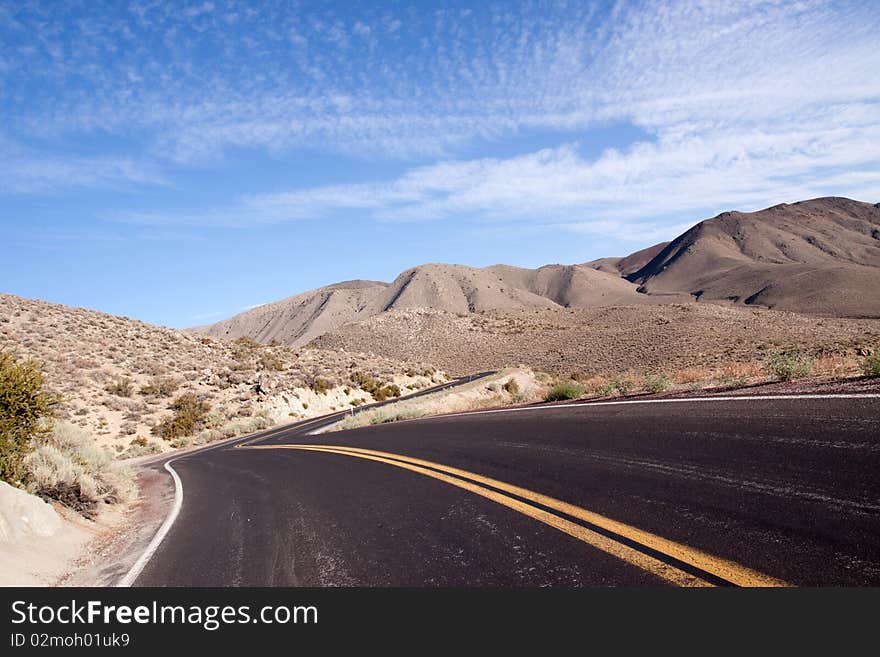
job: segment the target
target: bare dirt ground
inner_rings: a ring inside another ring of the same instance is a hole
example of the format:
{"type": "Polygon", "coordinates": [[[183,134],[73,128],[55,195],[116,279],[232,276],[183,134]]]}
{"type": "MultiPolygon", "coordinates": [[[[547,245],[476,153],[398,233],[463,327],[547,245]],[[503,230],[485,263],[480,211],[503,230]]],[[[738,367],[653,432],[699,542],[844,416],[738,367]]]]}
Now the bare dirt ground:
{"type": "Polygon", "coordinates": [[[860,350],[880,348],[880,320],[819,318],[794,313],[702,303],[515,311],[456,314],[421,309],[390,312],[367,321],[349,325],[316,339],[312,345],[332,349],[359,349],[392,358],[407,359],[417,355],[458,376],[518,364],[559,375],[603,373],[676,371],[691,367],[719,367],[731,362],[759,362],[774,351],[795,347],[816,355],[856,356],[860,350]]]}

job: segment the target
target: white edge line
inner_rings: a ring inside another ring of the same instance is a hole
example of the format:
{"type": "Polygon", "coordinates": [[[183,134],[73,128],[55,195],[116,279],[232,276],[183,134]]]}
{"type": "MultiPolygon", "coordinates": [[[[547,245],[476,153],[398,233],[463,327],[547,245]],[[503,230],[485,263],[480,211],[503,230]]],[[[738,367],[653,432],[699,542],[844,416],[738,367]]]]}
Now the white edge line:
{"type": "Polygon", "coordinates": [[[168,515],[145,550],[123,578],[117,583],[116,587],[131,587],[162,542],[175,521],[182,506],[183,498],[183,484],[178,474],[171,466],[173,459],[164,464],[164,469],[170,473],[173,479],[175,487],[175,493],[173,505],[168,515]]]}

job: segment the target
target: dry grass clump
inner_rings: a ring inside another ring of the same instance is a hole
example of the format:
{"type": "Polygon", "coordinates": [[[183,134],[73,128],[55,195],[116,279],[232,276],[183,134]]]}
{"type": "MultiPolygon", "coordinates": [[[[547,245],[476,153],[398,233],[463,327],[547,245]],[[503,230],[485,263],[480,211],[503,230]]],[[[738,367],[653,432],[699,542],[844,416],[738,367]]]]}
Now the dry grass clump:
{"type": "Polygon", "coordinates": [[[99,503],[117,503],[130,501],[137,494],[132,471],[122,464],[114,460],[110,452],[97,446],[90,436],[75,426],[62,422],[55,422],[50,430],[40,435],[35,442],[35,449],[24,458],[26,488],[32,493],[48,499],[57,500],[90,518],[94,517],[99,503]]]}

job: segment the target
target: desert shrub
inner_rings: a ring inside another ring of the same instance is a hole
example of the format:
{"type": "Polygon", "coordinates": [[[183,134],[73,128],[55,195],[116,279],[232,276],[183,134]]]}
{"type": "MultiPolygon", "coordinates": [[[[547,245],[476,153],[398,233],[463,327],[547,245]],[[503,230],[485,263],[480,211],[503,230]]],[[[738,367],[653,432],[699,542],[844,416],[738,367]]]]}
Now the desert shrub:
{"type": "Polygon", "coordinates": [[[223,438],[223,433],[216,429],[206,429],[197,434],[197,435],[193,441],[194,444],[205,444],[217,441],[223,438]]]}
{"type": "Polygon", "coordinates": [[[512,395],[516,395],[521,390],[516,380],[510,377],[503,385],[503,389],[507,392],[512,395]]]}
{"type": "Polygon", "coordinates": [[[170,377],[154,376],[148,384],[144,385],[140,390],[140,394],[148,396],[165,397],[169,397],[177,391],[180,385],[178,381],[170,377]]]}
{"type": "Polygon", "coordinates": [[[134,387],[132,382],[130,379],[123,377],[105,386],[105,391],[110,394],[126,398],[131,397],[134,391],[134,387]]]}
{"type": "Polygon", "coordinates": [[[372,393],[381,387],[381,383],[377,380],[369,375],[363,373],[359,371],[355,371],[350,376],[351,382],[366,392],[373,394],[372,393]]]}
{"type": "Polygon", "coordinates": [[[133,440],[125,451],[120,454],[119,458],[126,459],[147,455],[159,453],[162,451],[160,445],[154,442],[149,442],[144,438],[141,437],[133,440]]]}
{"type": "Polygon", "coordinates": [[[351,374],[350,378],[352,382],[364,391],[372,395],[376,401],[383,401],[392,397],[399,397],[401,392],[398,386],[394,384],[388,384],[384,385],[378,380],[369,375],[356,371],[351,374]]]}
{"type": "Polygon", "coordinates": [[[23,474],[23,460],[28,450],[30,441],[44,430],[41,420],[51,415],[53,407],[58,404],[60,400],[43,391],[44,378],[39,365],[35,360],[19,361],[10,354],[0,351],[0,478],[11,483],[17,483],[23,474]]]}
{"type": "Polygon", "coordinates": [[[384,401],[390,398],[400,397],[401,392],[398,386],[394,384],[388,384],[376,390],[372,393],[375,400],[378,401],[384,401]]]}
{"type": "Polygon", "coordinates": [[[645,389],[651,393],[659,393],[668,390],[671,386],[671,382],[669,378],[664,375],[648,376],[645,381],[645,389]]]}
{"type": "Polygon", "coordinates": [[[273,371],[282,371],[284,368],[284,361],[276,355],[266,350],[265,352],[261,353],[258,360],[259,369],[273,371]]]}
{"type": "Polygon", "coordinates": [[[220,428],[226,421],[226,417],[220,413],[211,410],[204,418],[203,423],[207,430],[216,429],[220,428]]]}
{"type": "Polygon", "coordinates": [[[210,403],[200,399],[193,393],[186,393],[177,397],[169,407],[175,414],[164,419],[152,429],[152,433],[166,440],[171,440],[185,436],[191,436],[205,428],[205,422],[211,409],[210,403]]]}
{"type": "Polygon", "coordinates": [[[56,500],[76,510],[86,517],[94,517],[99,502],[110,503],[127,502],[137,494],[133,472],[126,466],[114,460],[110,452],[95,445],[90,436],[77,427],[63,422],[56,422],[51,429],[36,439],[34,451],[28,454],[23,461],[26,487],[30,492],[46,499],[56,500]]]}
{"type": "Polygon", "coordinates": [[[553,401],[576,399],[580,397],[585,393],[585,388],[581,385],[570,381],[557,384],[550,389],[544,397],[544,401],[550,402],[553,401]]]}
{"type": "Polygon", "coordinates": [[[316,378],[312,387],[316,394],[326,394],[333,387],[331,383],[321,378],[316,378]]]}
{"type": "Polygon", "coordinates": [[[632,391],[635,387],[635,383],[629,379],[625,378],[616,378],[611,381],[611,385],[613,386],[616,391],[623,395],[625,395],[632,391]]]}
{"type": "Polygon", "coordinates": [[[768,373],[781,381],[787,381],[808,376],[812,373],[813,359],[809,356],[796,349],[786,351],[776,352],[768,356],[765,362],[765,368],[768,373]]]}
{"type": "Polygon", "coordinates": [[[865,357],[862,362],[862,370],[866,376],[880,376],[880,349],[878,352],[865,357]]]}

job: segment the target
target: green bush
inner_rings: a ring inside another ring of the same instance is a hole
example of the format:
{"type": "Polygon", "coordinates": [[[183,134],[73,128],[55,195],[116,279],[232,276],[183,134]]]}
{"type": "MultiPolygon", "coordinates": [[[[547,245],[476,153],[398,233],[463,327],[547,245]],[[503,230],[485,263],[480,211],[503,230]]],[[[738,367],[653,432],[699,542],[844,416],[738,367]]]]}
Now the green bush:
{"type": "Polygon", "coordinates": [[[546,402],[565,400],[576,399],[582,396],[585,392],[585,387],[574,382],[564,382],[556,385],[548,391],[544,398],[546,402]]]}
{"type": "Polygon", "coordinates": [[[39,365],[36,361],[30,360],[21,362],[8,353],[0,352],[0,479],[14,484],[19,482],[24,473],[23,460],[30,446],[31,440],[46,430],[42,428],[41,420],[51,416],[53,408],[60,400],[43,391],[44,378],[39,365]]]}
{"type": "Polygon", "coordinates": [[[778,352],[769,355],[765,362],[765,368],[768,373],[781,381],[787,381],[808,376],[812,373],[813,362],[812,358],[796,349],[778,352]]]}
{"type": "Polygon", "coordinates": [[[871,355],[866,356],[862,362],[862,367],[863,371],[866,376],[880,376],[880,349],[878,352],[871,355]]]}
{"type": "Polygon", "coordinates": [[[653,393],[659,393],[668,390],[671,386],[671,382],[669,378],[664,375],[660,375],[656,376],[650,376],[645,381],[645,387],[648,392],[653,393]]]}
{"type": "Polygon", "coordinates": [[[186,393],[177,397],[169,408],[175,412],[172,416],[166,418],[152,429],[153,434],[169,441],[186,436],[191,436],[205,428],[208,415],[211,409],[210,403],[200,399],[193,393],[186,393]]]}

